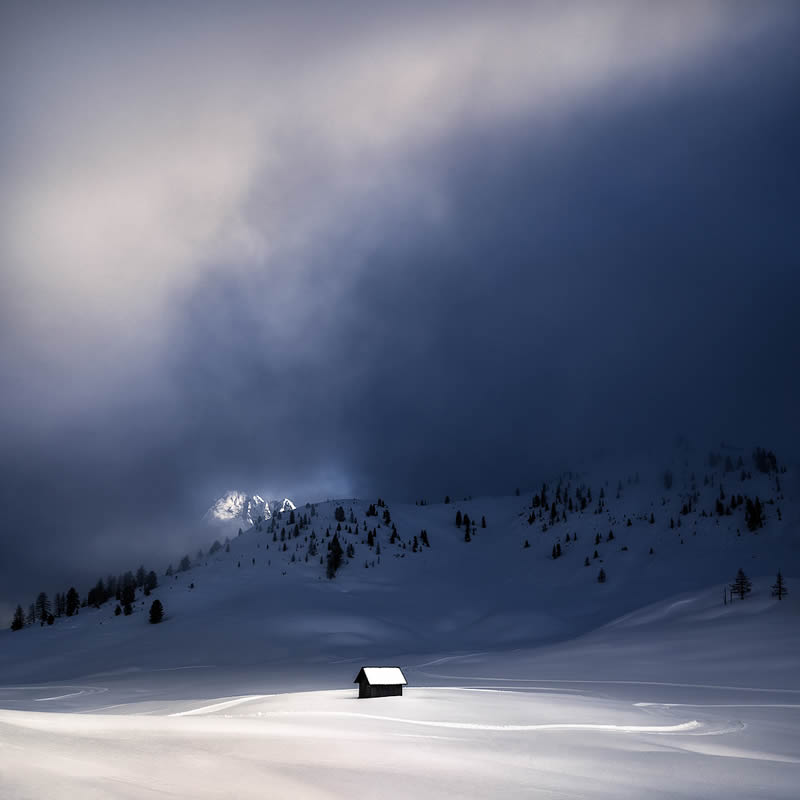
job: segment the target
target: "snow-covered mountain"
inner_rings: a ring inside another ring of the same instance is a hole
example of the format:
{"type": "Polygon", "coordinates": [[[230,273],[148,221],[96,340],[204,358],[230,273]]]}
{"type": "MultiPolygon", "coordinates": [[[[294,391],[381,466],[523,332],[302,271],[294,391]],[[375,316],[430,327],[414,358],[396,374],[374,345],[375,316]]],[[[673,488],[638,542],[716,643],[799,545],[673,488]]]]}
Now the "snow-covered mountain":
{"type": "Polygon", "coordinates": [[[203,520],[208,524],[227,533],[236,533],[239,528],[245,530],[254,526],[260,516],[264,520],[270,520],[274,514],[295,509],[295,505],[288,497],[281,500],[266,500],[258,494],[250,495],[244,492],[235,489],[227,491],[215,501],[205,514],[203,520]]]}

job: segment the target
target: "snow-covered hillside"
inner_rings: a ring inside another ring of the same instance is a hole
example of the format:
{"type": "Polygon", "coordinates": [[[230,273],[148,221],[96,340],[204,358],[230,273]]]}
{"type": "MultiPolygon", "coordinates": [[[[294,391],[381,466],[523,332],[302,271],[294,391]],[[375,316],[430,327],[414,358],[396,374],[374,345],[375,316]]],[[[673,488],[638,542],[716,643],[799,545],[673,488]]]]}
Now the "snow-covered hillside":
{"type": "Polygon", "coordinates": [[[570,638],[673,594],[717,585],[719,600],[740,567],[751,576],[800,575],[800,516],[796,477],[781,466],[761,473],[750,460],[742,467],[722,456],[717,463],[678,452],[672,464],[649,470],[560,476],[518,496],[457,498],[416,505],[365,499],[340,500],[281,510],[229,541],[221,537],[188,571],[159,576],[159,585],[148,598],[139,589],[131,616],[116,616],[114,599],[48,626],[1,634],[0,675],[40,679],[67,678],[86,670],[65,654],[76,647],[104,670],[128,668],[134,651],[137,665],[170,666],[172,656],[157,644],[161,634],[180,645],[185,664],[223,661],[233,666],[282,658],[302,660],[321,656],[373,658],[400,653],[518,647],[570,638]],[[334,579],[327,579],[327,557],[334,535],[340,541],[344,557],[334,579]],[[160,630],[147,624],[146,609],[155,597],[163,602],[167,619],[160,630]],[[763,523],[747,527],[747,507],[758,498],[763,523]],[[597,582],[601,568],[607,581],[597,582]]]}
{"type": "Polygon", "coordinates": [[[724,451],[709,458],[678,450],[669,464],[564,475],[505,497],[445,498],[407,504],[370,498],[338,500],[276,511],[242,533],[217,542],[186,571],[159,576],[159,585],[147,598],[138,590],[131,616],[115,615],[115,600],[47,625],[0,633],[0,719],[0,742],[46,741],[47,750],[83,767],[70,773],[49,758],[45,769],[0,747],[0,776],[14,778],[8,796],[36,796],[40,786],[64,785],[66,796],[140,796],[145,793],[258,796],[266,780],[278,796],[376,796],[530,796],[538,792],[586,796],[792,796],[800,777],[800,502],[795,471],[724,451]],[[357,702],[351,683],[360,665],[401,665],[410,681],[405,697],[357,702]],[[189,770],[150,766],[157,752],[192,765],[201,747],[205,766],[189,770]],[[754,582],[749,596],[731,599],[728,588],[740,567],[754,582]],[[167,612],[162,625],[148,625],[147,608],[158,597],[167,612]],[[342,547],[342,562],[330,580],[328,556],[335,537],[342,547]],[[791,593],[781,601],[770,593],[779,568],[791,593]]]}

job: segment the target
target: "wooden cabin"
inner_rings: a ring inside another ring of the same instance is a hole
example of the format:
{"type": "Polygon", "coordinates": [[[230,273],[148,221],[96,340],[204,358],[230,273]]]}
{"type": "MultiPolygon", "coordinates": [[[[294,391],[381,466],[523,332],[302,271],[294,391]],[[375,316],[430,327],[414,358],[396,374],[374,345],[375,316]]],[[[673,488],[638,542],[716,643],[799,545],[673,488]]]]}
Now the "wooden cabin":
{"type": "Polygon", "coordinates": [[[353,682],[359,684],[359,698],[370,698],[390,696],[402,696],[403,686],[408,684],[399,667],[384,667],[363,666],[353,682]]]}

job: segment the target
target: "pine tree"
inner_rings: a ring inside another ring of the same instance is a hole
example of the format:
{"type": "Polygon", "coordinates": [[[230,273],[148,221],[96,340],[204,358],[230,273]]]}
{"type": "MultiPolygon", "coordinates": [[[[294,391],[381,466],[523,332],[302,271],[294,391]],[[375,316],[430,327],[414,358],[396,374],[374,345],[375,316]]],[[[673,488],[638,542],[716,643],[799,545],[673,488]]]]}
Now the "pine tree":
{"type": "Polygon", "coordinates": [[[597,579],[598,583],[605,583],[606,581],[606,574],[603,568],[601,568],[598,574],[597,579]]]}
{"type": "MultiPolygon", "coordinates": [[[[780,570],[779,570],[776,577],[776,583],[772,587],[772,596],[777,596],[780,602],[788,593],[785,583],[780,570]]],[[[22,610],[18,606],[18,610],[22,610]]]]}
{"type": "Polygon", "coordinates": [[[46,593],[44,592],[40,592],[36,600],[35,604],[36,618],[43,622],[45,622],[50,612],[50,602],[46,593]]]}
{"type": "Polygon", "coordinates": [[[22,607],[18,605],[14,613],[10,627],[12,631],[17,631],[23,628],[25,624],[24,613],[22,607]]]}
{"type": "Polygon", "coordinates": [[[73,586],[67,591],[66,602],[66,615],[70,617],[75,614],[80,604],[78,592],[73,586]]]}
{"type": "Polygon", "coordinates": [[[738,594],[743,601],[745,595],[751,592],[752,588],[751,582],[747,577],[742,569],[740,568],[737,573],[735,581],[731,585],[731,594],[738,594]]]}
{"type": "Polygon", "coordinates": [[[334,534],[333,538],[329,544],[328,548],[327,565],[327,577],[332,580],[336,573],[341,564],[343,555],[343,551],[339,542],[338,534],[334,534]]]}
{"type": "Polygon", "coordinates": [[[482,516],[481,521],[481,527],[485,529],[487,527],[486,520],[485,516],[482,516]]]}
{"type": "Polygon", "coordinates": [[[455,520],[455,525],[460,528],[463,520],[461,511],[459,509],[456,513],[455,520]]]}
{"type": "Polygon", "coordinates": [[[157,624],[162,621],[164,612],[163,610],[163,606],[159,599],[155,599],[151,605],[149,615],[149,622],[152,624],[157,624]]]}

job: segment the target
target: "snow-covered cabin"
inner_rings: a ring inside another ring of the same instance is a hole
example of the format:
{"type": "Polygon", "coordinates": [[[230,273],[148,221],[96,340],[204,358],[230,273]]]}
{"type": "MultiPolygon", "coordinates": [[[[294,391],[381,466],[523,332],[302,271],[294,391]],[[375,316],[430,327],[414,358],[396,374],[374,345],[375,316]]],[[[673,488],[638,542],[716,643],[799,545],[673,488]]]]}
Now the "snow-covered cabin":
{"type": "Polygon", "coordinates": [[[363,666],[353,682],[359,684],[359,698],[368,698],[390,696],[402,696],[403,688],[407,683],[403,673],[399,667],[387,667],[363,666]]]}

